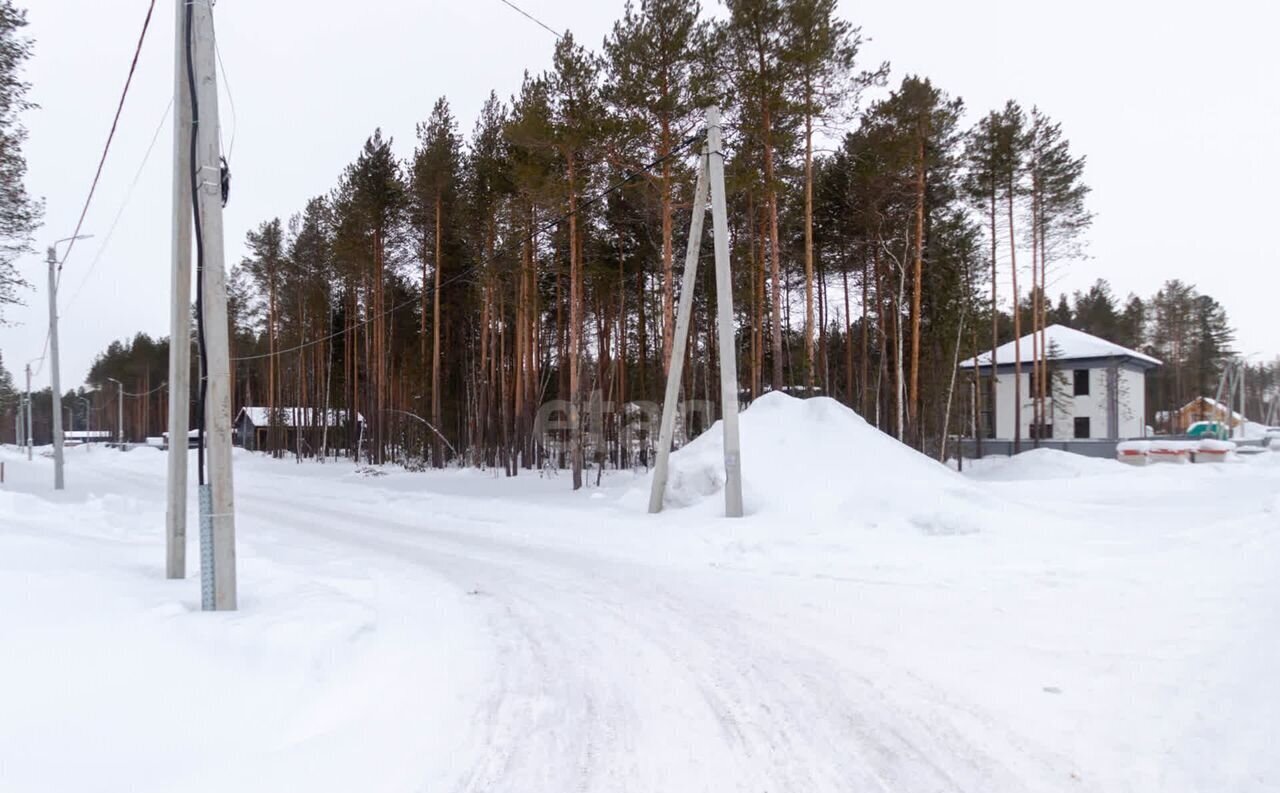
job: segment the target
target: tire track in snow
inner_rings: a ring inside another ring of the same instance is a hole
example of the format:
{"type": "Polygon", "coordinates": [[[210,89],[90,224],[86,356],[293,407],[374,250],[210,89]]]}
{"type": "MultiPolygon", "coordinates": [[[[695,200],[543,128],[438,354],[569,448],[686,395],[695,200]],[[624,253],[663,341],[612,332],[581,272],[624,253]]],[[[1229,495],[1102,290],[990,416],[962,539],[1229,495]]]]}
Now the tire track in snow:
{"type": "MultiPolygon", "coordinates": [[[[1007,786],[1013,776],[956,729],[901,709],[869,680],[857,678],[813,648],[763,646],[770,627],[719,602],[691,608],[710,593],[666,570],[665,581],[626,585],[627,577],[655,571],[586,554],[423,526],[380,516],[371,525],[369,515],[290,498],[277,488],[264,494],[289,508],[275,515],[296,521],[300,511],[314,515],[304,532],[422,565],[462,587],[477,586],[500,607],[489,612],[492,635],[503,659],[501,677],[478,709],[482,733],[471,740],[477,748],[474,765],[453,790],[626,790],[653,772],[618,752],[618,746],[643,744],[670,716],[642,701],[656,692],[679,690],[685,703],[698,701],[701,719],[715,725],[717,758],[700,789],[685,779],[665,779],[672,789],[865,790],[979,790],[1007,786]],[[619,651],[643,655],[655,669],[627,678],[634,687],[604,682],[582,671],[617,663],[619,651]]],[[[263,510],[258,497],[242,502],[247,509],[263,510]]],[[[668,771],[697,771],[676,761],[668,771]]]]}

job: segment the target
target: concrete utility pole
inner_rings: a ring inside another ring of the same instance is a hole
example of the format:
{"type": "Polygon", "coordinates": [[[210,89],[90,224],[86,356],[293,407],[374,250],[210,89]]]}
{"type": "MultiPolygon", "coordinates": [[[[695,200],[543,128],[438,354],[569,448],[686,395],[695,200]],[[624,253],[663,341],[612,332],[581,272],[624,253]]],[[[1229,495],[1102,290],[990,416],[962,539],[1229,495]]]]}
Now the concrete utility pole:
{"type": "Polygon", "coordinates": [[[54,458],[54,490],[64,490],[64,471],[63,436],[60,382],[56,284],[57,276],[56,244],[48,247],[49,324],[52,407],[52,426],[54,458]]]}
{"type": "Polygon", "coordinates": [[[171,326],[169,354],[169,429],[166,517],[166,578],[185,579],[186,517],[189,451],[187,441],[190,417],[190,343],[192,197],[190,189],[191,159],[191,97],[186,66],[186,30],[184,22],[187,0],[176,0],[174,95],[175,100],[172,199],[172,257],[171,326]]]}
{"type": "Polygon", "coordinates": [[[730,268],[721,121],[719,109],[712,107],[707,110],[708,139],[716,281],[722,410],[724,458],[726,476],[725,491],[726,517],[739,517],[743,515],[738,407],[738,386],[731,272],[730,268]]]}
{"type": "MultiPolygon", "coordinates": [[[[207,610],[233,610],[237,608],[233,481],[231,460],[230,369],[223,238],[222,191],[215,50],[211,0],[192,0],[185,10],[187,60],[195,82],[192,117],[196,141],[192,175],[198,214],[197,243],[201,257],[204,352],[208,374],[205,402],[205,417],[208,475],[200,491],[201,529],[202,607],[207,610]]],[[[183,441],[174,437],[170,444],[183,441]]]]}
{"type": "Polygon", "coordinates": [[[55,490],[64,490],[64,464],[61,404],[58,325],[57,306],[57,290],[58,264],[56,251],[57,245],[76,240],[92,238],[92,235],[78,235],[58,240],[47,249],[49,273],[49,348],[51,372],[52,410],[52,427],[55,469],[55,490]]]}
{"type": "Polygon", "coordinates": [[[688,330],[690,322],[708,190],[707,148],[704,143],[700,153],[691,222],[676,320],[676,326],[668,372],[654,473],[649,506],[649,513],[657,513],[662,510],[666,484],[669,476],[669,459],[674,437],[674,427],[678,405],[677,404],[685,359],[688,330]]]}
{"type": "Polygon", "coordinates": [[[32,376],[30,363],[26,364],[26,441],[28,462],[33,459],[33,437],[32,414],[31,381],[32,376]]]}
{"type": "Polygon", "coordinates": [[[114,378],[107,377],[107,380],[117,384],[118,388],[118,395],[117,402],[118,411],[116,433],[117,448],[122,451],[124,450],[123,432],[123,409],[124,387],[122,382],[114,378]]]}
{"type": "Polygon", "coordinates": [[[676,328],[666,388],[656,464],[650,499],[649,511],[654,514],[662,509],[668,472],[676,409],[690,320],[708,185],[711,197],[716,274],[717,316],[720,355],[723,447],[726,478],[725,489],[725,513],[727,517],[741,517],[743,513],[738,415],[738,387],[731,279],[729,256],[720,110],[711,108],[706,111],[707,141],[702,148],[676,328]]]}

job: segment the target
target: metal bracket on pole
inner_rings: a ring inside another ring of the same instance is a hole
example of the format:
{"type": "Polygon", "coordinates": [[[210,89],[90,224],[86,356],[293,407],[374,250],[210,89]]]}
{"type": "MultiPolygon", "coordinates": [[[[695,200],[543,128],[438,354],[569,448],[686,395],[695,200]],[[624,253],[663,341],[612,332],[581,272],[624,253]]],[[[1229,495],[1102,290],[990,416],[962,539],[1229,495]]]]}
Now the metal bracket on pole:
{"type": "Polygon", "coordinates": [[[199,513],[199,529],[201,572],[201,598],[202,610],[211,611],[216,609],[215,598],[215,569],[216,563],[214,551],[212,494],[211,485],[205,484],[198,487],[199,513]]]}
{"type": "Polygon", "coordinates": [[[729,259],[727,209],[724,180],[724,163],[719,109],[711,108],[707,112],[707,140],[701,151],[692,217],[671,359],[669,363],[657,457],[649,504],[650,513],[661,512],[669,471],[669,461],[691,314],[708,188],[711,202],[716,273],[717,315],[720,354],[722,419],[725,473],[725,515],[738,518],[743,514],[738,416],[738,391],[731,269],[729,259]]]}

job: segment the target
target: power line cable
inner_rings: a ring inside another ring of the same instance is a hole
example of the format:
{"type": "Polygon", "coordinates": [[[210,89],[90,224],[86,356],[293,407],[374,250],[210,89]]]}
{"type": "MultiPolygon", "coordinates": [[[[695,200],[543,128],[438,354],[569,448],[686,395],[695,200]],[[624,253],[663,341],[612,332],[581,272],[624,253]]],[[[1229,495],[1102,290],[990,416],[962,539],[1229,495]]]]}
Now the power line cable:
{"type": "MultiPolygon", "coordinates": [[[[565,222],[571,217],[583,212],[634,181],[641,173],[650,172],[668,160],[674,158],[691,145],[701,140],[701,135],[693,135],[678,144],[667,154],[635,170],[626,170],[622,178],[590,198],[582,201],[576,210],[564,213],[544,223],[526,236],[509,238],[508,245],[514,242],[536,241],[538,237],[555,226],[565,222]]],[[[233,363],[259,360],[300,351],[320,343],[340,337],[355,329],[369,324],[378,319],[419,302],[422,296],[415,296],[337,332],[282,350],[270,353],[232,358],[233,363]]],[[[441,283],[441,287],[454,283],[476,272],[481,266],[477,264],[463,269],[441,283]]],[[[424,283],[423,290],[428,289],[424,283]]]]}
{"type": "Polygon", "coordinates": [[[101,243],[95,256],[75,290],[63,306],[63,311],[67,310],[80,294],[96,266],[102,258],[123,215],[129,204],[134,191],[143,173],[151,155],[168,119],[173,106],[173,99],[171,98],[155,131],[140,163],[110,226],[108,231],[101,243]]]}
{"type": "Polygon", "coordinates": [[[146,392],[138,393],[124,392],[120,392],[123,396],[136,398],[149,396],[167,387],[167,381],[166,381],[146,392]]]}
{"type": "Polygon", "coordinates": [[[541,27],[549,32],[559,40],[562,35],[548,25],[521,8],[517,6],[508,0],[500,0],[502,3],[541,27]]]}
{"type": "MultiPolygon", "coordinates": [[[[229,138],[229,144],[226,150],[225,158],[230,162],[234,149],[238,127],[238,119],[232,90],[226,71],[215,29],[214,38],[215,53],[224,91],[226,95],[231,116],[231,130],[229,138]]],[[[221,148],[221,127],[219,133],[219,142],[221,148]]],[[[213,25],[211,13],[211,27],[213,25]]]]}
{"type": "Polygon", "coordinates": [[[124,106],[136,69],[155,6],[155,0],[150,0],[148,8],[135,49],[126,81],[120,97],[112,124],[87,196],[67,249],[57,267],[59,283],[62,268],[75,246],[101,176],[124,106]]]}

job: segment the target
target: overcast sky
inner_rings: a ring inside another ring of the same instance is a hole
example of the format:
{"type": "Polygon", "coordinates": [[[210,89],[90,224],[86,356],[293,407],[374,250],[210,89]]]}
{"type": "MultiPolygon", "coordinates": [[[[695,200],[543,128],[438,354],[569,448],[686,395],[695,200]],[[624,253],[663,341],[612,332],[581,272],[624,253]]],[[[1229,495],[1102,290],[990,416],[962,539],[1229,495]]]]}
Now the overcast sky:
{"type": "MultiPolygon", "coordinates": [[[[1273,39],[1280,13],[1270,0],[1203,2],[1128,0],[1085,0],[1051,4],[1011,0],[843,2],[842,13],[865,30],[865,63],[891,60],[895,79],[918,72],[967,102],[970,120],[1010,98],[1039,106],[1062,124],[1076,151],[1087,155],[1095,224],[1089,235],[1089,259],[1074,263],[1052,290],[1071,292],[1106,276],[1121,299],[1130,291],[1149,297],[1169,277],[1189,280],[1224,303],[1237,330],[1240,352],[1280,353],[1280,331],[1273,312],[1280,299],[1280,245],[1273,231],[1280,171],[1277,51],[1273,39]]],[[[216,7],[219,40],[235,111],[223,101],[224,142],[232,146],[233,194],[226,215],[228,266],[241,257],[244,232],[264,219],[301,210],[307,198],[327,191],[376,125],[392,136],[402,157],[413,151],[414,128],[441,94],[448,96],[466,134],[490,89],[506,98],[518,88],[523,71],[548,67],[554,38],[497,0],[219,1],[216,7]]],[[[97,237],[78,244],[63,273],[61,330],[64,389],[79,385],[94,357],[113,339],[168,332],[171,125],[166,124],[108,244],[102,247],[171,96],[174,2],[160,0],[110,157],[84,229],[97,237]]],[[[24,362],[40,354],[47,322],[44,247],[74,229],[122,85],[148,0],[18,0],[28,8],[36,49],[28,74],[39,110],[28,114],[29,190],[48,201],[44,227],[37,234],[38,253],[19,263],[38,291],[27,295],[29,307],[8,310],[13,327],[0,328],[0,352],[19,381],[24,362]]],[[[514,0],[555,29],[571,28],[580,40],[596,48],[624,7],[623,0],[514,0]]],[[[35,385],[47,385],[47,367],[35,385]]]]}

